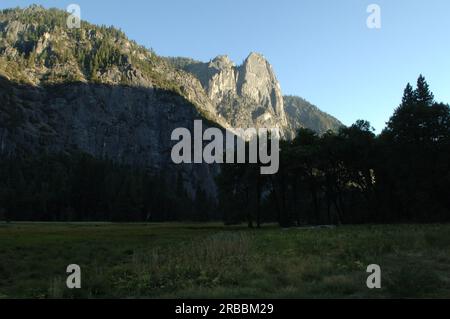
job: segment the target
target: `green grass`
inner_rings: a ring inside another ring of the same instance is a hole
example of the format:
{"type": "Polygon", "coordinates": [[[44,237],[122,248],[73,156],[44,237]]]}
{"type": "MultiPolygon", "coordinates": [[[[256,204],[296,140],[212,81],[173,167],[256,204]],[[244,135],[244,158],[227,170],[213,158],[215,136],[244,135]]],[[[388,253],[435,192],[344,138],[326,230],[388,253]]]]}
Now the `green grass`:
{"type": "Polygon", "coordinates": [[[164,224],[54,223],[0,223],[0,298],[131,298],[354,298],[450,298],[450,225],[404,225],[346,226],[333,229],[295,229],[283,230],[273,226],[267,226],[260,230],[249,230],[244,227],[225,227],[218,224],[164,224]],[[82,272],[82,289],[68,290],[65,285],[67,264],[80,264],[82,272]],[[379,264],[382,269],[382,289],[369,290],[366,285],[366,267],[370,264],[379,264]]]}

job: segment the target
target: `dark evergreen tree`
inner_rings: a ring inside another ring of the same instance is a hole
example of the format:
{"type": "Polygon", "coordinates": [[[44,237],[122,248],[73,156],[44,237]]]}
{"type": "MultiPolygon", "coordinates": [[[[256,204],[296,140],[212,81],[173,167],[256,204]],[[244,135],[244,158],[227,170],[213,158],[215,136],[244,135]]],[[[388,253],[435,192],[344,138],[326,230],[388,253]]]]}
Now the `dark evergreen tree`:
{"type": "Polygon", "coordinates": [[[410,83],[408,83],[404,91],[403,97],[402,100],[402,106],[410,106],[414,104],[415,103],[416,95],[416,94],[413,88],[410,83]]]}
{"type": "Polygon", "coordinates": [[[430,91],[429,86],[425,79],[423,75],[420,75],[417,81],[417,87],[415,91],[415,97],[416,101],[419,106],[432,106],[434,102],[434,96],[432,92],[430,91]]]}

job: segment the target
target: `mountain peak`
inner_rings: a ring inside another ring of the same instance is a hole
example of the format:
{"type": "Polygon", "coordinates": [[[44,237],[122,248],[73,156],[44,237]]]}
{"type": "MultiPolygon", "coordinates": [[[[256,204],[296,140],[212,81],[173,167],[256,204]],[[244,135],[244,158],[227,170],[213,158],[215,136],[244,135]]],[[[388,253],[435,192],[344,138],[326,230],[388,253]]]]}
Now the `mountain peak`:
{"type": "Polygon", "coordinates": [[[270,71],[269,73],[273,73],[271,69],[271,65],[270,64],[267,60],[262,54],[254,52],[251,52],[248,56],[244,61],[242,65],[243,68],[249,68],[247,67],[254,68],[261,68],[266,69],[270,71]]]}
{"type": "Polygon", "coordinates": [[[230,59],[228,55],[219,55],[210,62],[209,66],[215,68],[219,70],[233,67],[235,66],[234,62],[230,59]]]}
{"type": "Polygon", "coordinates": [[[247,60],[252,60],[256,59],[261,60],[266,60],[266,59],[263,54],[257,52],[253,52],[254,51],[250,52],[250,53],[246,59],[247,60]]]}
{"type": "Polygon", "coordinates": [[[31,5],[25,8],[24,11],[35,12],[45,11],[46,9],[41,5],[35,4],[31,4],[31,5]]]}

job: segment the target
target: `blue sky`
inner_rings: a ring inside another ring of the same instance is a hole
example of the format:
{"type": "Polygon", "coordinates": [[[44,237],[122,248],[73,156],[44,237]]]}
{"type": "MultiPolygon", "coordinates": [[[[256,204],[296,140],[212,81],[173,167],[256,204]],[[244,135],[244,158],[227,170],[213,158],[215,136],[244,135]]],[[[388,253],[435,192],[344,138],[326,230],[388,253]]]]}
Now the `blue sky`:
{"type": "Polygon", "coordinates": [[[71,2],[81,5],[82,19],[98,24],[113,25],[120,28],[131,38],[165,56],[185,56],[207,61],[220,54],[227,54],[237,63],[241,63],[251,51],[261,52],[274,67],[284,93],[302,96],[348,125],[359,119],[369,120],[379,133],[400,101],[406,82],[415,82],[420,73],[425,75],[438,101],[450,103],[450,0],[228,0],[219,1],[209,0],[134,0],[124,1],[88,0],[56,1],[1,0],[0,8],[23,6],[35,3],[48,7],[66,8],[71,2]],[[381,7],[382,28],[378,30],[366,28],[367,6],[374,3],[381,7]]]}

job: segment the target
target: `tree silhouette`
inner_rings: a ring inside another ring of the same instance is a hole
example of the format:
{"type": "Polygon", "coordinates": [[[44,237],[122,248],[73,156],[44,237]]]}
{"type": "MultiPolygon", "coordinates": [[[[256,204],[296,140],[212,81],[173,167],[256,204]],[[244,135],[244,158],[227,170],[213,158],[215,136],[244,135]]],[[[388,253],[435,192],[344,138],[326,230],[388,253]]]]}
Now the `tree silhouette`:
{"type": "Polygon", "coordinates": [[[423,75],[420,75],[417,81],[417,88],[414,93],[417,104],[421,106],[432,106],[434,102],[434,96],[432,92],[430,91],[429,86],[425,79],[423,75]]]}

